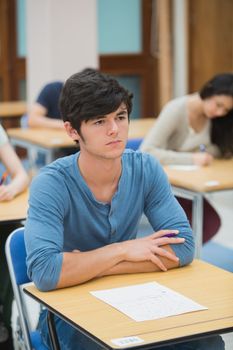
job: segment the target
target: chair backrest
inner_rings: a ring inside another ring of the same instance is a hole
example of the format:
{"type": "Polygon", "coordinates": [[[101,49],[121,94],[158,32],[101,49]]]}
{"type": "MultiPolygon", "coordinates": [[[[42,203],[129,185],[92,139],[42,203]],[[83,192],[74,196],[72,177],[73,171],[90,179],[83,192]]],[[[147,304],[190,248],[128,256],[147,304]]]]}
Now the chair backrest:
{"type": "Polygon", "coordinates": [[[126,145],[126,148],[134,150],[137,150],[142,142],[143,140],[143,138],[131,138],[133,139],[129,139],[126,145]]]}
{"type": "Polygon", "coordinates": [[[25,302],[23,295],[22,286],[24,284],[30,282],[30,280],[27,275],[26,258],[26,252],[24,238],[24,228],[18,228],[11,233],[8,237],[6,243],[5,249],[7,262],[12,285],[15,299],[19,314],[20,323],[23,339],[25,345],[28,350],[32,348],[30,337],[30,326],[28,321],[29,319],[25,302]]]}

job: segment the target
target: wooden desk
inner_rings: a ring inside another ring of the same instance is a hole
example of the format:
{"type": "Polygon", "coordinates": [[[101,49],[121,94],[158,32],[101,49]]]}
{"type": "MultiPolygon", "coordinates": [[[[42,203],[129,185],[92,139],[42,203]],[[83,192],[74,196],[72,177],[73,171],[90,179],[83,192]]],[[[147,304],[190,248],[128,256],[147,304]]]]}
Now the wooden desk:
{"type": "Polygon", "coordinates": [[[25,219],[27,215],[28,203],[28,194],[29,196],[28,190],[24,192],[15,197],[14,199],[10,201],[0,202],[0,224],[3,223],[7,223],[5,222],[11,223],[25,219]]]}
{"type": "Polygon", "coordinates": [[[19,117],[26,113],[27,111],[27,105],[25,101],[10,101],[8,102],[0,102],[0,118],[6,118],[19,117]]]}
{"type": "MultiPolygon", "coordinates": [[[[59,149],[63,149],[75,147],[75,144],[71,138],[67,134],[65,130],[56,129],[40,128],[28,128],[24,129],[18,128],[7,129],[7,131],[13,145],[25,148],[28,152],[31,164],[35,164],[35,158],[38,152],[44,153],[46,158],[46,165],[55,159],[55,152],[59,149]]],[[[147,132],[154,122],[154,118],[147,119],[133,120],[130,122],[129,133],[129,138],[133,138],[144,137],[147,132]]]]}
{"type": "Polygon", "coordinates": [[[44,153],[45,157],[45,163],[48,164],[54,160],[56,151],[60,149],[65,149],[75,147],[75,144],[71,138],[67,134],[65,130],[56,129],[40,128],[14,128],[6,130],[11,140],[11,142],[15,147],[18,146],[23,148],[27,150],[30,164],[33,169],[35,166],[36,160],[38,152],[44,153]]]}
{"type": "Polygon", "coordinates": [[[203,262],[196,260],[190,265],[183,268],[171,270],[165,273],[161,272],[103,277],[77,286],[49,292],[40,292],[33,286],[26,287],[24,291],[33,298],[45,305],[51,312],[58,315],[77,329],[102,346],[103,349],[118,349],[110,340],[132,336],[137,336],[144,341],[138,345],[137,349],[146,345],[155,346],[180,342],[188,338],[193,340],[201,336],[229,332],[233,331],[233,300],[232,296],[233,284],[233,274],[203,262]],[[113,288],[145,283],[155,281],[176,291],[207,307],[209,309],[161,319],[143,322],[136,322],[120,312],[91,295],[90,291],[113,288]]]}
{"type": "Polygon", "coordinates": [[[192,218],[192,227],[196,235],[196,257],[199,257],[203,238],[203,199],[206,193],[233,189],[233,159],[228,160],[214,160],[212,164],[208,166],[198,168],[198,169],[189,171],[183,170],[178,170],[172,167],[164,166],[164,169],[167,174],[175,195],[192,200],[193,201],[192,218]]]}
{"type": "Polygon", "coordinates": [[[153,118],[144,118],[140,119],[133,119],[130,121],[129,128],[129,139],[138,138],[144,138],[145,136],[148,132],[155,122],[155,119],[153,118]]]}

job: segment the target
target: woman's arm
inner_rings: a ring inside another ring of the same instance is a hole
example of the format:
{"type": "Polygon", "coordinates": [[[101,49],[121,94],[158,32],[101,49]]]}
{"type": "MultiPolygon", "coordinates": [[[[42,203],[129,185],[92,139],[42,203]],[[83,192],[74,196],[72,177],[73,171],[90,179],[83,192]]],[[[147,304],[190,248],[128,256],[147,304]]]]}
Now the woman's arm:
{"type": "Polygon", "coordinates": [[[184,152],[176,151],[177,145],[181,145],[184,141],[187,136],[188,130],[184,106],[184,101],[179,99],[171,101],[165,105],[155,122],[153,126],[149,132],[144,139],[140,147],[141,151],[148,153],[152,155],[160,161],[163,165],[170,164],[193,164],[193,152],[184,152]]]}
{"type": "Polygon", "coordinates": [[[6,185],[2,184],[0,187],[0,201],[5,201],[13,199],[16,195],[23,191],[29,184],[29,180],[28,176],[21,163],[20,160],[12,147],[9,142],[5,142],[0,149],[0,158],[7,170],[12,179],[10,183],[6,185]]]}

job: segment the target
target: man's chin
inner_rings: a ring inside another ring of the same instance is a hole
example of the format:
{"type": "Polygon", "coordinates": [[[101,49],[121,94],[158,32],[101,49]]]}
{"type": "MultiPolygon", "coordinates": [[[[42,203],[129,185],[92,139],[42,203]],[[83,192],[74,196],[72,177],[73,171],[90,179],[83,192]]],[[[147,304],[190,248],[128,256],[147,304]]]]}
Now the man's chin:
{"type": "Polygon", "coordinates": [[[123,148],[119,149],[111,150],[111,151],[106,153],[106,158],[111,159],[113,159],[121,157],[125,149],[126,148],[123,148]]]}

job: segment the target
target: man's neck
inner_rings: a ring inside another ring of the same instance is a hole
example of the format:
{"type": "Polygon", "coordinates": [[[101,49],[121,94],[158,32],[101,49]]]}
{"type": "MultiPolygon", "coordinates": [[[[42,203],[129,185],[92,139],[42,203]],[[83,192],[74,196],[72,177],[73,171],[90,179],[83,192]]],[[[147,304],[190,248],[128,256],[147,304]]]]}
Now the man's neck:
{"type": "Polygon", "coordinates": [[[105,187],[114,185],[118,184],[119,179],[121,174],[121,158],[114,159],[94,158],[82,155],[82,152],[79,157],[78,162],[79,169],[84,179],[89,187],[105,187]]]}

